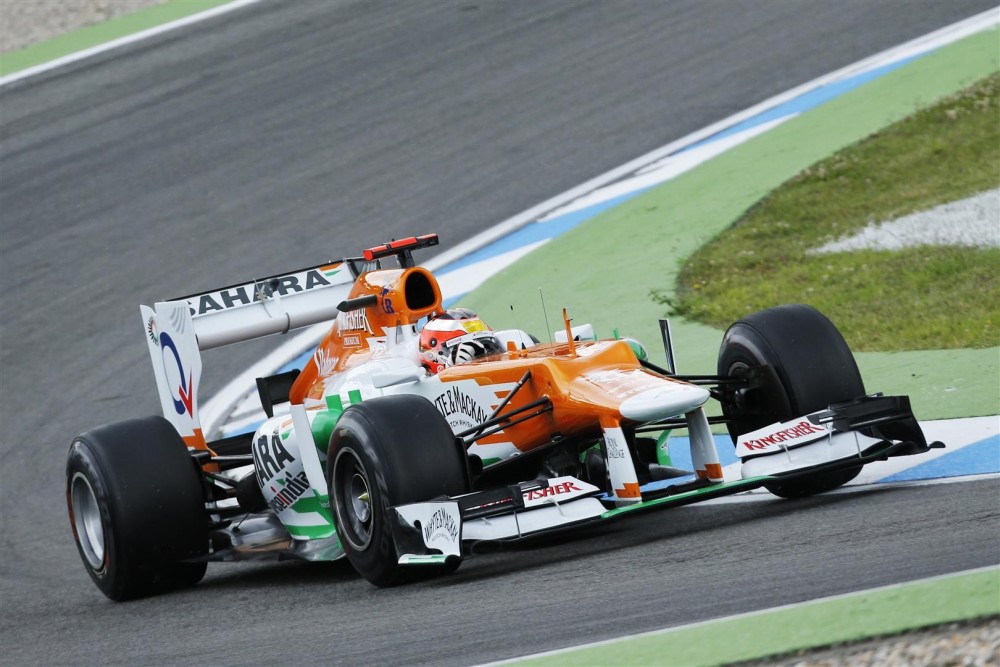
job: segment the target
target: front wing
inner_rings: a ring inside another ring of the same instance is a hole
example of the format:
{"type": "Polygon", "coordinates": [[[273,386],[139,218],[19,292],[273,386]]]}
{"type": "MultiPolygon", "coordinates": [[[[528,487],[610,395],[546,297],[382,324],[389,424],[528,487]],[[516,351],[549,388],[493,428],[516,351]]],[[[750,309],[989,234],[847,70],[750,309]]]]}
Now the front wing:
{"type": "Polygon", "coordinates": [[[752,490],[772,483],[853,468],[895,456],[917,454],[945,445],[938,442],[927,444],[905,397],[869,396],[802,417],[827,429],[823,439],[812,439],[798,446],[785,446],[768,453],[751,452],[744,460],[742,480],[717,483],[702,479],[643,494],[642,502],[617,508],[597,487],[570,476],[529,482],[456,497],[395,507],[394,532],[399,564],[438,564],[472,554],[477,543],[514,541],[567,529],[610,521],[641,512],[695,503],[752,490]]]}

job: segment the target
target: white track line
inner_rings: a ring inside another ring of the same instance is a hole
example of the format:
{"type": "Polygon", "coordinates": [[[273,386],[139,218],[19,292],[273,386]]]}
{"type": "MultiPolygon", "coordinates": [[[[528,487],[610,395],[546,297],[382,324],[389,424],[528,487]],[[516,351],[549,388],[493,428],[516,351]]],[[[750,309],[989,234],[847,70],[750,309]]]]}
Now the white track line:
{"type": "Polygon", "coordinates": [[[21,70],[0,78],[0,87],[46,72],[131,44],[171,31],[228,13],[259,2],[262,0],[233,0],[232,2],[164,24],[138,32],[61,57],[44,63],[21,70]]]}
{"type": "MultiPolygon", "coordinates": [[[[797,97],[837,80],[946,45],[1000,23],[1000,6],[887,50],[787,91],[622,165],[558,195],[511,218],[432,258],[422,265],[434,271],[475,251],[542,217],[551,211],[683,149],[797,97]]],[[[231,411],[253,385],[256,377],[267,375],[318,342],[325,333],[329,325],[322,324],[305,329],[235,378],[204,404],[201,413],[203,429],[207,437],[213,437],[231,411]]]]}

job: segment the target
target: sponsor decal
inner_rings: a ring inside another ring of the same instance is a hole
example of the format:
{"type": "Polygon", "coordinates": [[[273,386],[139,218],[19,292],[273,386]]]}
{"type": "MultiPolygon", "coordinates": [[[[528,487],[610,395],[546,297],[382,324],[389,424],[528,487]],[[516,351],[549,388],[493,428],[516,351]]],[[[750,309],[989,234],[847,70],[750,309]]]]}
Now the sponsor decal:
{"type": "Polygon", "coordinates": [[[585,373],[583,378],[618,399],[624,399],[652,388],[659,388],[663,386],[664,382],[639,369],[628,370],[610,369],[611,370],[596,371],[585,373]]]}
{"type": "Polygon", "coordinates": [[[284,480],[277,480],[283,487],[279,492],[272,484],[270,487],[271,491],[275,494],[267,503],[276,514],[293,505],[295,501],[305,493],[309,488],[308,480],[305,472],[301,471],[297,475],[289,477],[284,480]]]}
{"type": "Polygon", "coordinates": [[[582,492],[583,490],[571,481],[553,485],[544,488],[531,490],[522,494],[526,503],[535,500],[539,500],[573,492],[582,492]]]}
{"type": "Polygon", "coordinates": [[[160,332],[159,341],[164,357],[164,367],[168,369],[167,354],[168,349],[177,369],[177,378],[175,382],[178,395],[171,395],[175,409],[178,415],[188,414],[193,419],[193,398],[195,394],[193,378],[193,374],[188,371],[186,380],[182,361],[176,346],[171,337],[165,332],[160,332]]]}
{"type": "Polygon", "coordinates": [[[581,496],[594,493],[600,491],[597,487],[570,476],[549,479],[547,487],[530,489],[522,493],[524,505],[527,508],[543,505],[556,504],[569,501],[581,496]]]}
{"type": "Polygon", "coordinates": [[[356,335],[348,335],[343,337],[343,345],[349,347],[359,347],[362,345],[360,336],[356,335]]]}
{"type": "Polygon", "coordinates": [[[458,524],[454,517],[444,508],[439,508],[432,515],[430,519],[422,526],[424,541],[427,546],[432,546],[432,543],[443,540],[448,543],[454,543],[458,537],[458,524]]]}
{"type": "Polygon", "coordinates": [[[219,312],[273,298],[275,294],[283,296],[332,285],[328,277],[337,272],[324,274],[315,268],[306,272],[278,277],[267,281],[257,282],[204,294],[188,300],[192,316],[200,316],[208,313],[219,312]]]}
{"type": "Polygon", "coordinates": [[[796,422],[779,423],[739,437],[739,446],[745,449],[749,453],[765,451],[779,445],[805,444],[830,433],[827,428],[812,423],[806,419],[801,419],[796,422]]]}
{"type": "Polygon", "coordinates": [[[283,446],[279,437],[275,434],[270,436],[266,435],[261,435],[252,448],[252,453],[255,465],[255,470],[259,484],[262,488],[273,478],[295,460],[283,446]]]}
{"type": "Polygon", "coordinates": [[[337,356],[331,354],[322,348],[318,348],[313,358],[320,376],[329,376],[333,371],[338,360],[337,356]]]}
{"type": "Polygon", "coordinates": [[[388,314],[395,314],[391,299],[387,298],[387,296],[390,292],[389,287],[383,287],[381,291],[380,297],[383,311],[388,314]]]}
{"type": "Polygon", "coordinates": [[[628,459],[628,454],[626,446],[613,431],[608,430],[604,433],[607,452],[609,459],[628,459]]]}
{"type": "Polygon", "coordinates": [[[160,344],[155,321],[155,316],[151,315],[148,319],[146,325],[147,334],[153,344],[159,348],[160,344]]]}
{"type": "Polygon", "coordinates": [[[446,417],[453,428],[457,425],[470,427],[488,420],[490,414],[475,398],[464,392],[458,386],[452,386],[434,400],[434,404],[441,413],[446,417]]]}
{"type": "Polygon", "coordinates": [[[338,331],[342,336],[344,332],[355,331],[361,331],[373,334],[367,315],[367,311],[363,309],[353,311],[339,313],[337,317],[338,331]]]}

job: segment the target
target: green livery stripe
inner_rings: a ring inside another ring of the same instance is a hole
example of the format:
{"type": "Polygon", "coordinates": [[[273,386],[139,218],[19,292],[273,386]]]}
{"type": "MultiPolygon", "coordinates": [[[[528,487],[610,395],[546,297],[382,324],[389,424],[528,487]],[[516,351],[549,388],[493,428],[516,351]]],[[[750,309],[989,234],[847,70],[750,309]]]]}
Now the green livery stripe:
{"type": "Polygon", "coordinates": [[[311,424],[311,430],[316,448],[324,454],[327,453],[333,430],[342,413],[342,410],[334,410],[318,411],[311,424]]]}
{"type": "Polygon", "coordinates": [[[317,513],[324,519],[333,525],[332,513],[330,508],[329,497],[325,494],[320,494],[313,489],[313,497],[302,497],[290,507],[294,512],[303,514],[310,513],[317,513]]]}
{"type": "Polygon", "coordinates": [[[697,666],[717,665],[761,659],[767,656],[786,655],[805,649],[895,634],[911,629],[1000,614],[1000,569],[994,568],[896,585],[669,629],[511,662],[510,664],[575,666],[612,664],[622,666],[663,664],[666,655],[670,664],[697,666]]]}
{"type": "Polygon", "coordinates": [[[447,557],[443,555],[407,555],[404,565],[437,565],[446,563],[447,557]]]}
{"type": "Polygon", "coordinates": [[[336,533],[333,525],[308,526],[298,526],[286,524],[285,526],[289,533],[294,537],[301,537],[311,539],[324,539],[332,536],[336,533]]]}
{"type": "Polygon", "coordinates": [[[325,494],[320,494],[313,489],[313,497],[301,497],[289,508],[295,512],[301,514],[315,513],[321,516],[327,523],[322,525],[307,526],[285,525],[292,536],[313,539],[319,539],[329,537],[335,534],[335,528],[329,503],[329,497],[325,494]]]}
{"type": "Polygon", "coordinates": [[[343,411],[343,405],[342,400],[339,394],[334,394],[326,397],[326,402],[328,410],[332,411],[341,412],[343,411]]]}
{"type": "Polygon", "coordinates": [[[656,449],[657,461],[659,465],[671,467],[673,466],[670,456],[668,442],[671,430],[664,430],[658,438],[656,444],[656,449]]]}
{"type": "Polygon", "coordinates": [[[684,500],[701,495],[716,494],[721,490],[725,490],[730,494],[759,487],[763,482],[773,478],[762,476],[758,476],[727,483],[717,484],[673,495],[607,511],[601,515],[601,519],[607,519],[631,512],[641,510],[660,505],[678,504],[684,500]]]}
{"type": "Polygon", "coordinates": [[[353,405],[362,402],[362,398],[360,390],[350,390],[348,393],[349,402],[353,405]]]}

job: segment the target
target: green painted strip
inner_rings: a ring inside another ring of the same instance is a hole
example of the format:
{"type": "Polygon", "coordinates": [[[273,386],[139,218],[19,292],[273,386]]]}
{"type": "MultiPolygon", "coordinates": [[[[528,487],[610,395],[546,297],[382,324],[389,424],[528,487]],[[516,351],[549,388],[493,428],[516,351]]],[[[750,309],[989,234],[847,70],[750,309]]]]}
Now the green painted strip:
{"type": "Polygon", "coordinates": [[[348,393],[349,402],[353,405],[362,402],[362,396],[360,390],[350,390],[348,393]]]}
{"type": "Polygon", "coordinates": [[[0,77],[126,36],[226,4],[229,0],[173,0],[164,4],[151,7],[84,28],[38,43],[17,51],[0,54],[0,77]]]}
{"type": "Polygon", "coordinates": [[[311,424],[311,431],[316,448],[325,455],[328,451],[329,445],[333,430],[343,411],[330,409],[331,410],[317,412],[311,424]]]}
{"type": "Polygon", "coordinates": [[[289,533],[294,537],[299,537],[311,539],[322,539],[331,537],[335,534],[335,530],[332,525],[326,526],[297,526],[286,524],[285,526],[289,533]]]}
{"type": "Polygon", "coordinates": [[[669,451],[669,437],[671,433],[671,430],[665,430],[659,436],[656,443],[656,451],[658,464],[664,466],[670,467],[673,465],[671,459],[669,451]]]}
{"type": "Polygon", "coordinates": [[[596,665],[718,665],[750,660],[816,647],[898,633],[909,629],[1000,614],[1000,568],[965,573],[825,599],[762,612],[701,623],[512,662],[519,665],[554,665],[573,666],[596,665]]]}
{"type": "Polygon", "coordinates": [[[339,394],[335,394],[326,396],[326,402],[328,410],[338,412],[343,412],[343,405],[342,400],[339,394]]]}
{"type": "MultiPolygon", "coordinates": [[[[545,286],[546,303],[570,307],[577,322],[590,322],[604,331],[616,328],[643,341],[660,341],[657,319],[665,313],[649,296],[652,289],[673,288],[678,271],[691,253],[733,223],[752,205],[776,187],[815,162],[926,105],[1000,69],[1000,31],[992,29],[943,48],[786,123],[588,221],[526,256],[462,299],[462,304],[488,316],[496,329],[516,327],[510,315],[511,304],[516,308],[519,329],[545,333],[545,321],[538,307],[538,285],[545,286]],[[613,257],[611,271],[592,272],[591,267],[605,264],[613,257]]],[[[858,359],[867,388],[889,394],[909,394],[917,416],[926,419],[994,414],[1000,401],[1000,348],[858,354],[858,359]]],[[[680,373],[714,373],[722,331],[680,319],[670,320],[680,373]]]]}
{"type": "Polygon", "coordinates": [[[408,555],[404,564],[409,565],[439,565],[447,562],[447,556],[441,555],[408,555]]]}
{"type": "Polygon", "coordinates": [[[689,498],[712,493],[718,493],[721,488],[735,493],[759,487],[765,481],[772,478],[758,476],[726,483],[716,484],[698,489],[615,509],[606,511],[601,515],[601,519],[608,519],[628,513],[656,506],[675,504],[689,498]]]}

